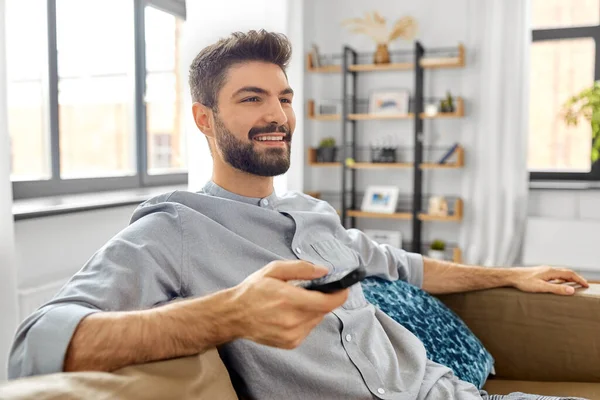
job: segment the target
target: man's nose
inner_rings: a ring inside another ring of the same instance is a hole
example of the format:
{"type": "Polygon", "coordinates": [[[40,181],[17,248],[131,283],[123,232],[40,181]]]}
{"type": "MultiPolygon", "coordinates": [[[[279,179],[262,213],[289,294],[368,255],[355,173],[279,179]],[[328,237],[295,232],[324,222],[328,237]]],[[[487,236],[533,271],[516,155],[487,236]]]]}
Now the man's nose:
{"type": "Polygon", "coordinates": [[[270,101],[268,108],[267,113],[265,117],[266,122],[270,124],[275,124],[278,126],[284,125],[288,122],[288,118],[283,108],[279,99],[277,99],[271,102],[270,101]]]}

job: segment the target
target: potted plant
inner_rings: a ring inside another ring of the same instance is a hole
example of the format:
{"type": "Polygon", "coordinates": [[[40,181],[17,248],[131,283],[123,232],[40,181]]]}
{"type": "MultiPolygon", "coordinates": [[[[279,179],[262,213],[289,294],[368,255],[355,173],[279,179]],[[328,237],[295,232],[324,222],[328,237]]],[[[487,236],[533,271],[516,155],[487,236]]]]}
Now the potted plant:
{"type": "Polygon", "coordinates": [[[321,141],[317,150],[317,162],[335,162],[337,154],[337,149],[335,146],[336,143],[334,138],[330,137],[321,140],[321,141]]]}
{"type": "Polygon", "coordinates": [[[562,112],[564,120],[567,125],[575,126],[579,123],[579,118],[583,116],[591,125],[592,131],[592,141],[591,160],[593,164],[600,159],[600,81],[596,81],[591,88],[586,88],[576,95],[571,97],[564,103],[562,112]]]}
{"type": "Polygon", "coordinates": [[[444,113],[451,113],[455,111],[454,106],[454,101],[452,96],[449,91],[448,91],[446,95],[446,98],[441,100],[440,105],[440,111],[444,113]]]}
{"type": "Polygon", "coordinates": [[[444,260],[445,258],[445,242],[441,240],[435,240],[431,243],[429,251],[428,252],[428,257],[431,258],[440,260],[444,260]]]}
{"type": "Polygon", "coordinates": [[[390,56],[388,46],[391,42],[399,38],[410,40],[414,38],[416,31],[416,23],[413,18],[409,17],[400,18],[393,26],[390,31],[386,25],[386,19],[376,12],[371,14],[367,12],[364,19],[356,18],[345,20],[342,25],[349,26],[350,32],[365,34],[374,40],[377,46],[377,49],[374,55],[374,64],[383,64],[390,63],[390,56]]]}

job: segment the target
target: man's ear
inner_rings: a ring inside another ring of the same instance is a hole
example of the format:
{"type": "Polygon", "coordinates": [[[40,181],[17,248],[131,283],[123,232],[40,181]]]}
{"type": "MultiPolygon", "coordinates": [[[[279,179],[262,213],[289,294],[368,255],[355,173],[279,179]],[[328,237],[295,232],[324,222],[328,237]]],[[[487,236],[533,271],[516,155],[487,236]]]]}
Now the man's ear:
{"type": "Polygon", "coordinates": [[[200,131],[208,137],[214,138],[214,131],[213,126],[211,120],[212,110],[204,105],[198,102],[194,102],[192,105],[192,111],[194,118],[196,124],[200,131]]]}

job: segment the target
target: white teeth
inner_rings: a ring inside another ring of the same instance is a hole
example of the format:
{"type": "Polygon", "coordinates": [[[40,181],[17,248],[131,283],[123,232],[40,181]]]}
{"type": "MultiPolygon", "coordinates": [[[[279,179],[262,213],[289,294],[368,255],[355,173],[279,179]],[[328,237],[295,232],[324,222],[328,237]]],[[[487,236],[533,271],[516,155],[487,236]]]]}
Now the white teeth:
{"type": "Polygon", "coordinates": [[[256,139],[256,140],[261,141],[279,141],[283,140],[283,138],[278,136],[267,137],[263,136],[256,139]]]}

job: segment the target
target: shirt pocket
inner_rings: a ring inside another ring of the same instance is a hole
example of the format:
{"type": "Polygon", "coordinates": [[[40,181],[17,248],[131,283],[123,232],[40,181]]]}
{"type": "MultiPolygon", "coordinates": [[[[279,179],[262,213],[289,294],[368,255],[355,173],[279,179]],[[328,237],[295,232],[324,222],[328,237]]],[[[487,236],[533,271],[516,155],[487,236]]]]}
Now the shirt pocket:
{"type": "MultiPolygon", "coordinates": [[[[314,243],[310,245],[316,253],[324,260],[330,264],[333,268],[332,272],[353,269],[360,265],[360,260],[357,253],[343,244],[343,243],[336,239],[330,239],[314,243]]],[[[359,283],[350,287],[350,292],[347,300],[342,306],[343,309],[350,310],[362,308],[369,305],[364,295],[361,284],[359,283]]]]}
{"type": "Polygon", "coordinates": [[[356,268],[359,264],[359,259],[357,254],[337,239],[333,238],[313,243],[311,246],[314,251],[334,269],[331,271],[339,271],[351,268],[356,268]]]}

